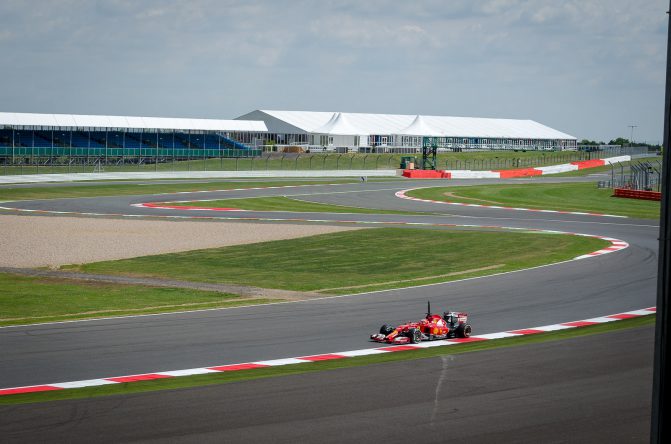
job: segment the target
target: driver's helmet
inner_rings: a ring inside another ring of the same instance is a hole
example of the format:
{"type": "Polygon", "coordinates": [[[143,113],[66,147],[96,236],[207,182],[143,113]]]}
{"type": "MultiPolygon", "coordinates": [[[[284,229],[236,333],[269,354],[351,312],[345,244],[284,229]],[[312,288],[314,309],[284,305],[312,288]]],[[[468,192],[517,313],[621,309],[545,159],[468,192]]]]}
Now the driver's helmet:
{"type": "Polygon", "coordinates": [[[446,322],[453,325],[457,323],[458,318],[456,314],[453,312],[445,312],[444,314],[444,318],[446,322]]]}

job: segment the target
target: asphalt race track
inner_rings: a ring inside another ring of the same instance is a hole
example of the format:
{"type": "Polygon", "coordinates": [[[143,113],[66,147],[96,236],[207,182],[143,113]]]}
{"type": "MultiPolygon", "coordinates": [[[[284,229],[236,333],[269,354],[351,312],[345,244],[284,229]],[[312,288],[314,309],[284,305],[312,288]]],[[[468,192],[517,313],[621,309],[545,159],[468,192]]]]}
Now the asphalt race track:
{"type": "MultiPolygon", "coordinates": [[[[421,316],[429,299],[436,310],[450,309],[469,312],[475,335],[575,320],[655,306],[658,227],[656,221],[563,214],[539,213],[453,206],[403,200],[394,196],[396,191],[421,186],[476,184],[484,181],[393,181],[249,190],[11,202],[0,206],[31,210],[121,216],[200,217],[227,220],[286,220],[290,223],[346,222],[374,227],[397,223],[420,227],[434,224],[483,225],[557,230],[613,237],[629,242],[629,249],[593,258],[507,274],[457,282],[358,295],[265,306],[7,328],[0,329],[0,353],[3,362],[0,377],[2,387],[30,385],[299,356],[373,347],[366,338],[382,324],[406,321],[421,316]],[[135,203],[283,195],[329,204],[411,211],[432,211],[432,215],[382,215],[310,213],[185,211],[132,207],[135,203]]],[[[189,398],[191,390],[182,399],[178,392],[152,395],[141,402],[162,403],[161,397],[173,396],[193,406],[200,397],[189,398]]],[[[368,418],[385,419],[372,405],[359,416],[361,431],[368,418]]],[[[415,379],[406,362],[383,372],[407,372],[409,379],[415,379]]],[[[454,396],[469,409],[468,394],[458,390],[454,396]]],[[[498,430],[494,422],[480,435],[487,441],[497,441],[485,432],[498,430]]],[[[408,417],[431,416],[431,405],[408,417]]],[[[574,401],[560,396],[556,400],[569,410],[574,401]]],[[[635,377],[645,376],[643,387],[649,386],[649,368],[635,377]]],[[[652,347],[647,345],[639,352],[651,359],[652,347]]],[[[279,391],[290,393],[292,388],[283,381],[279,391]]],[[[225,398],[228,389],[223,386],[214,390],[225,398]]],[[[370,388],[374,394],[386,385],[382,382],[370,388]]],[[[373,375],[372,371],[357,369],[351,373],[373,375]]],[[[240,383],[235,390],[254,390],[240,383]]],[[[216,434],[195,437],[215,440],[216,434]]],[[[580,400],[589,404],[587,391],[580,400]]],[[[520,397],[533,396],[522,389],[520,397]]],[[[567,390],[576,390],[567,379],[567,390]]],[[[429,385],[435,390],[435,374],[429,385]]],[[[324,379],[324,375],[301,378],[324,379]]],[[[549,352],[536,365],[548,360],[549,352]]],[[[428,441],[441,441],[432,434],[428,441]]],[[[274,384],[268,380],[252,384],[274,384]]],[[[322,423],[326,429],[336,423],[322,423]]],[[[518,368],[523,376],[528,368],[518,368]]],[[[354,428],[355,417],[348,418],[354,428]]],[[[595,344],[594,353],[601,349],[595,344]]]]}
{"type": "Polygon", "coordinates": [[[648,441],[651,391],[653,327],[630,330],[624,336],[620,332],[540,344],[372,366],[214,386],[0,408],[0,433],[5,443],[24,442],[67,442],[71,443],[144,442],[198,443],[247,442],[279,443],[404,442],[542,443],[551,442],[628,443],[648,441]]]}

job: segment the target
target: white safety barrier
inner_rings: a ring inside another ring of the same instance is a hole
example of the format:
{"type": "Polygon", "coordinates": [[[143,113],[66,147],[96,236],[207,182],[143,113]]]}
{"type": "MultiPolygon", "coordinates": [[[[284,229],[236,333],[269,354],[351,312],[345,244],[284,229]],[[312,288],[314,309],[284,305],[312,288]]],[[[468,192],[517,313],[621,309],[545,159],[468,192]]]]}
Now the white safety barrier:
{"type": "Polygon", "coordinates": [[[536,167],[535,169],[539,170],[543,172],[543,174],[555,174],[572,171],[578,170],[580,168],[576,165],[570,164],[564,164],[560,165],[556,165],[543,167],[536,167]]]}
{"type": "Polygon", "coordinates": [[[605,163],[607,164],[611,164],[621,162],[626,162],[631,160],[631,156],[627,155],[623,155],[625,156],[621,156],[609,158],[604,159],[605,163]]]}
{"type": "Polygon", "coordinates": [[[447,170],[446,172],[450,173],[452,179],[479,179],[500,178],[500,173],[492,171],[483,171],[461,170],[447,170]]]}

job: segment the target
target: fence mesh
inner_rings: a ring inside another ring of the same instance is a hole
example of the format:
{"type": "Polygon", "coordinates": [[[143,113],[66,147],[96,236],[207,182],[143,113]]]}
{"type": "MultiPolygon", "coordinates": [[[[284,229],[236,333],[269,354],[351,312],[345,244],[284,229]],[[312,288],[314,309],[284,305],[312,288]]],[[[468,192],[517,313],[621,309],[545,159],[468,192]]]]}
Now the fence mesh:
{"type": "Polygon", "coordinates": [[[655,191],[661,191],[662,171],[662,160],[632,162],[627,165],[620,163],[611,165],[611,176],[610,180],[604,181],[599,181],[598,186],[602,188],[625,188],[634,190],[655,191]]]}
{"type": "MultiPolygon", "coordinates": [[[[218,156],[196,151],[181,155],[152,151],[135,155],[97,155],[67,154],[46,151],[35,150],[24,153],[0,156],[0,175],[70,173],[154,171],[252,171],[275,170],[347,170],[396,169],[401,166],[401,157],[408,154],[403,152],[389,153],[273,153],[221,151],[218,156]]],[[[647,147],[617,147],[598,147],[591,150],[561,151],[506,151],[477,150],[457,152],[439,152],[436,169],[459,170],[500,170],[554,165],[577,161],[618,156],[647,154],[647,147]]],[[[420,160],[422,154],[410,153],[420,160]]],[[[416,163],[414,167],[422,167],[416,163]]]]}

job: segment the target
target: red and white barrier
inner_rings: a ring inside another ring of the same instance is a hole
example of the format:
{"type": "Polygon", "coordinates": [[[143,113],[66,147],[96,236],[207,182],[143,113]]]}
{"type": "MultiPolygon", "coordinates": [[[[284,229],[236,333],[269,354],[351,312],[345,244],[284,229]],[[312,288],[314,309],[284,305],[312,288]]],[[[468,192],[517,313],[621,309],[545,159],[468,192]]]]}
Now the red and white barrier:
{"type": "Polygon", "coordinates": [[[626,155],[615,157],[572,162],[568,164],[564,164],[542,167],[524,168],[505,170],[482,171],[462,170],[440,170],[436,171],[410,170],[405,170],[402,176],[410,178],[436,178],[459,179],[483,179],[516,178],[555,174],[608,165],[619,162],[631,161],[631,156],[626,155]]]}

